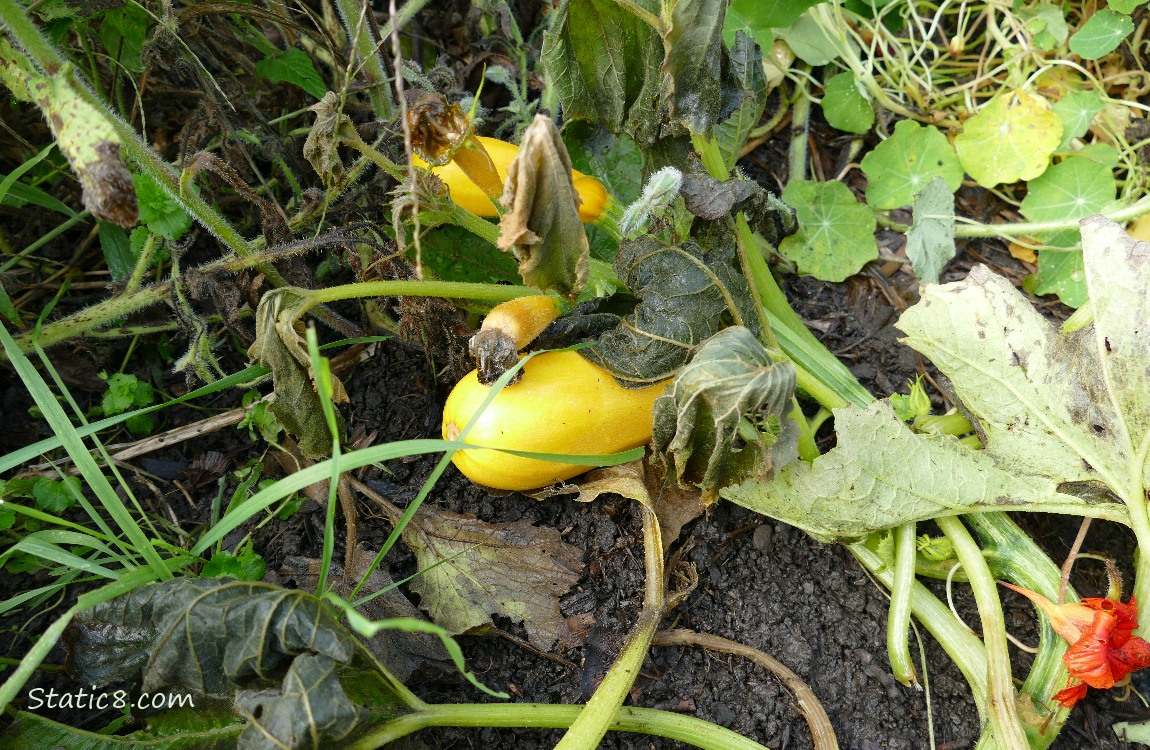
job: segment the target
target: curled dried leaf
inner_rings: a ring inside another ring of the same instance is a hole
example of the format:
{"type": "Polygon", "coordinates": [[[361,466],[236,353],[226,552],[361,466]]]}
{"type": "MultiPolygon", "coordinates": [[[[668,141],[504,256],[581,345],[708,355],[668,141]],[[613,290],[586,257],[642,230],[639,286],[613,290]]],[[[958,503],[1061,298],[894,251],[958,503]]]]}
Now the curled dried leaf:
{"type": "Polygon", "coordinates": [[[501,250],[513,252],[519,263],[519,272],[525,283],[543,289],[552,289],[568,297],[576,296],[587,281],[589,246],[578,210],[581,199],[573,184],[571,160],[554,123],[545,115],[537,115],[526,131],[518,154],[508,171],[502,202],[509,211],[501,219],[498,245],[501,250]]]}
{"type": "Polygon", "coordinates": [[[795,385],[795,369],[790,362],[773,362],[762,345],[748,329],[736,325],[714,335],[698,348],[676,377],[670,393],[657,399],[654,409],[654,450],[673,466],[678,484],[698,486],[708,504],[716,502],[720,490],[749,476],[766,476],[797,459],[797,425],[787,417],[795,385]]]}

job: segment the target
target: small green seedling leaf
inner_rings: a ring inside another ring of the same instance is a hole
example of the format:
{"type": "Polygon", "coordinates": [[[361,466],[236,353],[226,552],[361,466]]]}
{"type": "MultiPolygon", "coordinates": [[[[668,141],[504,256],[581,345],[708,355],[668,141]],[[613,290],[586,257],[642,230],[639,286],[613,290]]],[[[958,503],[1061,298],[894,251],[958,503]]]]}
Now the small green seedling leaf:
{"type": "Polygon", "coordinates": [[[895,125],[894,133],[862,158],[861,169],[867,177],[866,199],[869,205],[878,209],[892,209],[910,205],[916,195],[936,177],[941,178],[951,193],[960,188],[964,171],[954,148],[937,128],[922,125],[910,120],[902,120],[895,125]]]}
{"type": "Polygon", "coordinates": [[[854,74],[848,71],[839,73],[833,76],[826,82],[822,103],[823,113],[829,125],[844,132],[860,134],[869,131],[875,120],[875,112],[869,100],[857,84],[854,74]]]}
{"type": "Polygon", "coordinates": [[[1101,95],[1095,91],[1069,91],[1060,100],[1053,105],[1053,110],[1062,123],[1063,127],[1062,141],[1058,147],[1060,151],[1066,149],[1072,141],[1085,135],[1093,119],[1104,107],[1101,95]]]}
{"type": "Polygon", "coordinates": [[[1022,89],[998,94],[965,123],[963,132],[956,137],[955,146],[962,166],[976,182],[985,187],[1035,178],[1045,170],[1062,137],[1062,123],[1045,98],[1022,89]]]}
{"type": "Polygon", "coordinates": [[[204,566],[200,574],[200,578],[227,577],[235,578],[244,581],[261,581],[266,571],[266,563],[261,556],[253,551],[249,550],[238,555],[234,555],[226,551],[216,552],[204,566]]]}
{"type": "Polygon", "coordinates": [[[257,391],[248,391],[242,398],[242,405],[245,410],[245,416],[237,425],[237,429],[247,429],[250,439],[254,441],[262,438],[265,442],[274,443],[277,439],[282,428],[268,404],[257,391]]]}
{"type": "Polygon", "coordinates": [[[286,82],[301,88],[317,100],[321,100],[327,91],[327,87],[311,59],[304,51],[293,47],[279,54],[267,57],[256,63],[256,70],[259,75],[274,83],[286,82]]]}
{"type": "Polygon", "coordinates": [[[180,204],[174,200],[150,177],[144,174],[134,174],[132,178],[138,201],[140,223],[147,225],[152,232],[171,241],[178,241],[192,226],[192,219],[180,204]]]}
{"type": "Polygon", "coordinates": [[[817,182],[805,180],[790,180],[782,195],[783,200],[795,210],[799,225],[798,232],[780,242],[779,252],[794,263],[800,272],[827,281],[842,281],[859,271],[868,262],[878,257],[878,248],[874,236],[876,221],[873,213],[866,206],[860,205],[847,186],[840,182],[817,182]]]}
{"type": "MultiPolygon", "coordinates": [[[[154,392],[151,384],[145,381],[140,381],[134,374],[114,373],[110,376],[102,371],[98,376],[107,382],[108,386],[100,405],[105,416],[113,416],[134,409],[149,406],[154,402],[154,392]]],[[[133,434],[146,434],[151,432],[155,424],[149,413],[128,418],[124,424],[133,434]]]]}
{"type": "Polygon", "coordinates": [[[942,270],[955,255],[954,198],[950,189],[940,177],[935,177],[916,197],[913,209],[914,222],[907,234],[906,254],[910,260],[915,276],[922,282],[937,283],[942,270]]]}
{"type": "Polygon", "coordinates": [[[1134,31],[1134,25],[1130,17],[1109,9],[1100,9],[1095,12],[1070,39],[1070,51],[1086,60],[1095,60],[1114,51],[1122,41],[1134,31]]]}
{"type": "Polygon", "coordinates": [[[54,480],[50,478],[41,478],[36,480],[32,487],[32,498],[39,509],[52,514],[59,515],[77,502],[77,497],[81,490],[81,483],[78,477],[65,477],[60,480],[54,480]]]}
{"type": "Polygon", "coordinates": [[[1033,7],[1020,9],[1015,12],[1017,17],[1022,20],[1034,43],[1038,48],[1044,51],[1050,51],[1067,40],[1069,29],[1060,6],[1043,2],[1033,7]]]}

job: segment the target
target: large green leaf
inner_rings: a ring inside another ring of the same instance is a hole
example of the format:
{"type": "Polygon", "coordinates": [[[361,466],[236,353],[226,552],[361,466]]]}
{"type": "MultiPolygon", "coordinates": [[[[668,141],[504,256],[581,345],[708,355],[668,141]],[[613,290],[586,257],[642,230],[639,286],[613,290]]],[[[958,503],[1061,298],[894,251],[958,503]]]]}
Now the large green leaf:
{"type": "MultiPolygon", "coordinates": [[[[855,538],[908,522],[973,512],[1024,509],[1083,513],[1088,503],[1082,499],[1059,492],[1054,480],[1000,469],[988,455],[964,447],[952,436],[914,434],[896,415],[886,402],[877,402],[865,410],[852,405],[835,410],[836,447],[810,464],[797,461],[771,480],[751,479],[721,491],[722,498],[798,527],[823,540],[855,538]]],[[[1115,504],[1111,516],[1121,519],[1124,509],[1115,504]]]]}
{"type": "Polygon", "coordinates": [[[677,246],[649,237],[623,243],[614,265],[616,272],[627,287],[640,301],[617,328],[602,335],[594,347],[582,350],[582,354],[606,369],[626,385],[638,388],[672,376],[687,359],[691,349],[731,323],[738,322],[750,327],[757,327],[757,318],[750,305],[749,286],[736,267],[734,239],[718,230],[677,246]]]}
{"type": "Polygon", "coordinates": [[[955,145],[961,164],[974,180],[984,187],[993,187],[999,184],[1032,179],[1043,173],[1062,138],[1062,123],[1045,98],[1023,90],[998,93],[964,124],[963,131],[955,139],[955,145]]]}
{"type": "Polygon", "coordinates": [[[710,135],[713,126],[729,116],[739,105],[743,98],[743,90],[735,73],[722,38],[722,32],[727,0],[664,0],[664,6],[670,6],[670,26],[663,39],[665,55],[661,71],[669,78],[670,115],[676,123],[685,127],[693,134],[710,135]]]}
{"type": "Polygon", "coordinates": [[[1150,384],[1145,367],[1150,358],[1150,296],[1150,243],[1136,242],[1103,216],[1093,216],[1082,221],[1084,269],[1095,317],[1093,323],[1066,335],[1044,318],[1010,282],[977,265],[963,282],[926,286],[920,302],[906,311],[897,325],[909,335],[905,342],[929,357],[950,381],[985,444],[985,451],[969,450],[952,437],[917,434],[905,426],[885,404],[836,410],[837,447],[811,464],[794,464],[772,480],[752,479],[721,492],[724,497],[827,538],[854,537],[909,521],[970,512],[1010,509],[1079,514],[1125,522],[1130,521],[1122,502],[1141,502],[1150,477],[1146,447],[1150,442],[1150,384]]]}
{"type": "Polygon", "coordinates": [[[658,33],[615,0],[563,0],[553,13],[550,29],[545,33],[541,57],[547,80],[558,96],[567,119],[582,119],[606,125],[613,133],[627,132],[640,145],[655,141],[659,134],[659,105],[664,95],[664,80],[659,70],[665,54],[658,33]]]}
{"type": "Polygon", "coordinates": [[[395,695],[378,696],[370,706],[351,700],[343,688],[343,665],[351,665],[358,652],[354,641],[323,607],[319,600],[307,593],[259,583],[184,578],[145,586],[80,614],[70,627],[68,642],[73,673],[80,684],[101,686],[120,681],[137,684],[149,694],[182,692],[234,701],[236,713],[247,720],[238,745],[245,748],[315,748],[337,744],[368,718],[394,715],[398,701],[395,695]]]}
{"type": "Polygon", "coordinates": [[[1150,383],[1145,370],[1150,357],[1150,295],[1150,244],[1131,240],[1119,226],[1098,215],[1082,221],[1083,248],[1086,282],[1094,309],[1094,324],[1063,336],[1008,281],[976,266],[966,281],[928,289],[921,302],[907,311],[897,325],[908,334],[907,343],[930,358],[949,377],[966,408],[979,420],[989,453],[1007,471],[1044,475],[1060,482],[1102,481],[1123,498],[1141,497],[1141,488],[1131,486],[1132,476],[1141,483],[1146,474],[1144,445],[1150,428],[1150,383]]]}

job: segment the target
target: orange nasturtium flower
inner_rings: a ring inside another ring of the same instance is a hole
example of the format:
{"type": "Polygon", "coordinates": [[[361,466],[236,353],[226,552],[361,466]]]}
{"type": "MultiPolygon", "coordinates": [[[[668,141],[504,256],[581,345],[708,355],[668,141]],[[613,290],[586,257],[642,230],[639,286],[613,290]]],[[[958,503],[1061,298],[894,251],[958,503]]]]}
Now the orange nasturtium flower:
{"type": "Polygon", "coordinates": [[[1088,688],[1107,689],[1125,682],[1131,672],[1150,666],[1150,643],[1132,633],[1138,626],[1137,602],[1133,596],[1127,604],[1109,598],[1086,598],[1080,603],[1055,604],[1041,594],[1006,583],[1002,584],[1029,598],[1049,619],[1054,630],[1071,645],[1062,658],[1070,678],[1069,686],[1052,697],[1068,709],[1085,696],[1088,688]]]}

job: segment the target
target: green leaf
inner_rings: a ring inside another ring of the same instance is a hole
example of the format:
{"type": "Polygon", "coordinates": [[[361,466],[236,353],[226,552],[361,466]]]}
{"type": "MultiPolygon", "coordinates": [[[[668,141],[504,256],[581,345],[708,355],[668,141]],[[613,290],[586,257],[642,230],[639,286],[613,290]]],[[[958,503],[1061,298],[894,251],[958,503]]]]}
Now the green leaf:
{"type": "Polygon", "coordinates": [[[1093,119],[1104,107],[1101,94],[1095,91],[1069,91],[1057,102],[1053,106],[1053,110],[1062,123],[1063,129],[1062,140],[1058,148],[1059,151],[1066,149],[1072,141],[1086,134],[1093,119]]]}
{"type": "Polygon", "coordinates": [[[906,253],[911,262],[913,271],[920,282],[937,283],[943,269],[956,253],[954,221],[954,195],[941,178],[935,176],[916,197],[913,209],[914,222],[907,234],[906,253]]]}
{"type": "Polygon", "coordinates": [[[532,644],[546,651],[554,644],[563,623],[558,600],[581,578],[583,552],[564,542],[556,529],[535,526],[525,521],[489,525],[475,518],[422,505],[403,532],[403,538],[416,554],[420,572],[408,586],[421,597],[420,603],[435,623],[455,635],[492,624],[491,616],[497,614],[522,623],[532,644]]]}
{"type": "Polygon", "coordinates": [[[626,132],[641,146],[655,141],[659,137],[660,119],[659,104],[665,92],[663,77],[659,70],[664,58],[664,50],[657,32],[615,0],[563,0],[553,12],[550,28],[544,35],[541,59],[548,84],[555,91],[567,119],[581,119],[603,124],[615,133],[626,132]]]}
{"type": "MultiPolygon", "coordinates": [[[[836,50],[836,44],[828,35],[827,31],[811,17],[810,13],[804,13],[793,23],[786,28],[776,30],[775,35],[787,43],[797,58],[812,66],[820,66],[829,64],[838,58],[839,54],[836,50]]],[[[857,45],[851,36],[847,35],[846,44],[857,51],[857,45]]]]}
{"type": "Polygon", "coordinates": [[[444,224],[423,235],[421,246],[423,262],[440,278],[444,280],[489,283],[519,283],[517,264],[511,256],[498,250],[493,244],[456,225],[444,224]]]}
{"type": "Polygon", "coordinates": [[[1088,295],[1082,251],[1045,249],[1039,253],[1037,273],[1026,279],[1025,287],[1035,295],[1057,294],[1060,300],[1068,306],[1078,308],[1087,301],[1088,295]]]}
{"type": "Polygon", "coordinates": [[[1069,34],[1069,28],[1065,20],[1062,7],[1043,2],[1029,8],[1021,8],[1015,12],[1017,17],[1025,23],[1026,28],[1035,44],[1038,48],[1044,51],[1050,51],[1065,41],[1069,34]]]}
{"type": "MultiPolygon", "coordinates": [[[[141,587],[76,616],[69,641],[70,663],[79,684],[101,686],[122,680],[150,693],[182,691],[234,700],[236,712],[247,720],[238,747],[296,747],[298,738],[311,737],[315,747],[338,747],[368,715],[368,709],[348,699],[343,686],[342,665],[351,663],[357,652],[356,643],[313,595],[266,584],[210,579],[182,578],[141,587]]],[[[389,692],[379,696],[394,709],[399,700],[389,692]]],[[[388,713],[389,705],[372,706],[372,712],[388,713]]]]}
{"type": "Polygon", "coordinates": [[[823,112],[829,125],[845,132],[860,134],[869,131],[875,120],[875,112],[869,100],[860,89],[856,82],[854,74],[848,71],[839,73],[833,76],[826,82],[822,103],[823,112]]]}
{"type": "Polygon", "coordinates": [[[965,123],[963,131],[955,138],[955,147],[962,166],[976,182],[985,187],[1035,178],[1046,169],[1051,155],[1062,140],[1062,123],[1045,98],[1023,90],[1016,90],[998,94],[965,123]]]}
{"type": "MultiPolygon", "coordinates": [[[[1019,210],[1029,220],[1035,222],[1050,222],[1079,219],[1101,211],[1114,202],[1117,188],[1111,168],[1089,159],[1069,158],[1047,169],[1043,174],[1029,182],[1027,194],[1021,203],[1019,210]]],[[[1076,234],[1072,229],[1039,239],[1052,245],[1062,247],[1075,245],[1076,234]]]]}
{"type": "Polygon", "coordinates": [[[215,552],[200,572],[200,578],[227,577],[235,578],[244,581],[261,581],[266,571],[266,564],[261,556],[250,550],[236,556],[226,551],[215,552]]]}
{"type": "Polygon", "coordinates": [[[864,156],[860,166],[867,178],[866,200],[869,205],[878,209],[892,209],[910,205],[916,195],[936,177],[942,178],[952,194],[960,187],[964,172],[954,148],[937,128],[922,125],[910,120],[903,120],[896,123],[893,134],[864,156]]]}
{"type": "Polygon", "coordinates": [[[0,502],[0,531],[3,531],[12,528],[15,523],[16,513],[13,509],[0,502]]]}
{"type": "Polygon", "coordinates": [[[1108,0],[1107,4],[1110,10],[1123,14],[1131,14],[1139,7],[1145,4],[1147,0],[1108,0]]]}
{"type": "MultiPolygon", "coordinates": [[[[823,540],[857,538],[908,522],[982,511],[1050,509],[1054,512],[1084,512],[1089,503],[1058,491],[1057,482],[1028,473],[1000,469],[988,455],[963,447],[955,437],[914,433],[902,423],[888,404],[880,400],[864,410],[852,405],[834,410],[837,446],[810,464],[797,461],[771,480],[751,479],[722,491],[721,496],[747,508],[798,527],[823,540]]],[[[1120,516],[1124,509],[1116,506],[1114,514],[1120,516]]]]}
{"type": "Polygon", "coordinates": [[[101,372],[100,377],[107,382],[108,386],[102,400],[102,409],[105,416],[111,416],[122,413],[136,407],[150,406],[154,399],[154,393],[151,383],[139,380],[135,375],[122,373],[114,373],[108,376],[101,372]]]}
{"type": "Polygon", "coordinates": [[[117,283],[122,282],[129,278],[136,264],[137,256],[133,253],[127,232],[117,225],[106,222],[98,222],[100,243],[113,281],[117,283]]]}
{"type": "MultiPolygon", "coordinates": [[[[79,218],[79,214],[61,201],[40,188],[19,182],[14,182],[5,190],[0,189],[0,201],[6,205],[19,207],[30,204],[42,207],[62,214],[71,218],[79,218]]],[[[7,180],[0,174],[0,182],[7,180]]]]}
{"type": "Polygon", "coordinates": [[[757,325],[757,319],[750,303],[750,289],[736,265],[734,239],[719,230],[715,235],[687,241],[680,246],[667,244],[651,236],[623,242],[614,264],[616,273],[639,302],[618,327],[601,335],[595,346],[580,352],[630,387],[652,384],[672,376],[686,360],[691,349],[734,321],[750,327],[757,325]],[[727,302],[732,301],[739,309],[732,313],[727,302]]]}
{"type": "Polygon", "coordinates": [[[730,116],[742,101],[744,94],[722,39],[722,32],[727,0],[677,0],[671,4],[670,27],[663,39],[665,56],[661,69],[669,79],[670,116],[676,123],[685,127],[690,133],[710,136],[713,126],[730,116]]]}
{"type": "Polygon", "coordinates": [[[327,87],[311,59],[304,51],[293,47],[277,55],[264,58],[256,63],[256,73],[274,83],[286,82],[301,88],[317,100],[321,100],[327,91],[327,87]]]}
{"type": "Polygon", "coordinates": [[[1069,45],[1072,52],[1086,60],[1095,60],[1114,51],[1125,38],[1134,31],[1134,25],[1129,16],[1117,13],[1109,9],[1099,9],[1071,36],[1069,45]]]}
{"type": "Polygon", "coordinates": [[[142,53],[150,19],[147,9],[142,5],[135,3],[127,3],[122,6],[104,13],[99,23],[99,35],[109,55],[118,61],[128,72],[139,73],[143,71],[142,53]]]}
{"type": "Polygon", "coordinates": [[[58,515],[76,503],[81,489],[80,480],[76,477],[65,477],[61,480],[54,480],[50,478],[41,478],[36,480],[32,488],[32,497],[38,508],[48,513],[58,515]]]}
{"type": "Polygon", "coordinates": [[[747,24],[752,33],[758,30],[790,26],[809,8],[821,2],[821,0],[732,0],[729,9],[737,13],[747,24]]]}
{"type": "Polygon", "coordinates": [[[132,179],[136,192],[138,202],[140,223],[147,225],[152,232],[171,241],[178,241],[192,226],[192,219],[180,204],[175,201],[150,177],[144,174],[133,174],[132,179]]]}
{"type": "Polygon", "coordinates": [[[699,346],[676,376],[670,392],[658,398],[654,406],[654,452],[673,467],[679,486],[697,486],[702,492],[703,502],[709,506],[718,500],[720,489],[746,476],[764,477],[797,459],[798,426],[788,418],[795,386],[795,372],[792,362],[773,362],[764,347],[746,327],[734,326],[721,330],[699,346]]]}
{"type": "MultiPolygon", "coordinates": [[[[147,730],[140,730],[126,736],[83,730],[28,712],[17,712],[15,720],[6,732],[4,750],[39,750],[43,748],[67,748],[71,750],[179,750],[235,750],[238,736],[242,729],[239,719],[229,712],[222,716],[219,709],[201,699],[193,710],[177,710],[148,715],[147,730]],[[184,718],[178,729],[167,729],[168,716],[177,713],[183,714],[184,718]]],[[[112,705],[118,691],[108,690],[106,701],[108,705],[112,705]]]]}
{"type": "Polygon", "coordinates": [[[724,158],[724,165],[728,173],[733,169],[748,136],[758,123],[764,111],[767,97],[766,81],[763,71],[762,52],[748,35],[740,33],[736,38],[730,53],[734,73],[747,94],[738,108],[731,116],[714,127],[713,136],[724,158]]]}
{"type": "Polygon", "coordinates": [[[907,343],[930,358],[950,379],[965,406],[979,422],[986,439],[986,451],[1005,470],[1046,476],[1060,482],[1103,482],[1121,498],[1142,498],[1142,484],[1150,479],[1144,450],[1150,428],[1145,372],[1150,353],[1150,340],[1145,336],[1144,323],[1150,316],[1150,245],[1133,241],[1119,226],[1099,215],[1081,221],[1084,271],[1094,314],[1093,324],[1064,335],[1038,312],[1010,282],[977,266],[965,282],[928,288],[923,301],[908,310],[897,325],[908,334],[907,343]]]}
{"type": "Polygon", "coordinates": [[[794,263],[800,272],[827,281],[841,281],[858,272],[868,262],[878,257],[878,248],[874,236],[876,221],[872,212],[858,202],[847,186],[840,182],[818,182],[792,179],[785,188],[782,199],[795,210],[799,224],[799,232],[781,241],[778,252],[794,263]]]}
{"type": "Polygon", "coordinates": [[[604,127],[591,125],[582,121],[568,122],[563,129],[562,135],[574,168],[582,173],[595,176],[619,202],[626,203],[633,201],[640,195],[642,188],[642,154],[632,139],[625,135],[616,136],[604,127]]]}

